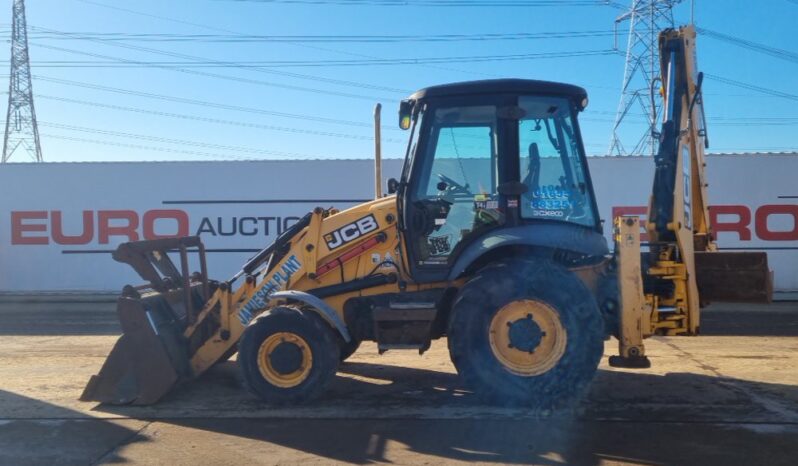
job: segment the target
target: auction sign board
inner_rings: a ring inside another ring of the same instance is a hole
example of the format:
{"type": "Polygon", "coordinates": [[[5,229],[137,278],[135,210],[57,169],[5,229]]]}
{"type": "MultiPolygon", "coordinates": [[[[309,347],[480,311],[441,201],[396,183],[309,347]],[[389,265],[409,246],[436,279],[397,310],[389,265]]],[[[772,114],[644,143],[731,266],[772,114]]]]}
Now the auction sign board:
{"type": "MultiPolygon", "coordinates": [[[[373,198],[373,162],[366,160],[307,160],[295,161],[75,163],[7,164],[0,167],[0,292],[62,291],[69,290],[113,291],[141,281],[128,266],[113,261],[110,254],[120,242],[199,234],[207,249],[210,278],[225,280],[235,274],[244,262],[315,206],[345,208],[373,198]]],[[[708,156],[708,169],[711,220],[721,250],[767,250],[777,291],[798,291],[798,188],[793,178],[798,171],[798,155],[761,154],[708,156]]],[[[612,216],[620,214],[644,214],[651,190],[654,162],[650,157],[590,157],[589,162],[605,232],[609,241],[612,216]]],[[[398,177],[401,170],[401,160],[384,160],[383,174],[398,177]]]]}

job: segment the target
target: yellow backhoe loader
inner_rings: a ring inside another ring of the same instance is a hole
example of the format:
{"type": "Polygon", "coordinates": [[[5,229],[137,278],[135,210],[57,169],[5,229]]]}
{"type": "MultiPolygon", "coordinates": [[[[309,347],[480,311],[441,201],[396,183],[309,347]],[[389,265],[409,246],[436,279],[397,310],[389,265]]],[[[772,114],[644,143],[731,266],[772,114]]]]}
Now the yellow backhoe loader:
{"type": "Polygon", "coordinates": [[[399,349],[427,350],[432,339],[446,337],[452,361],[465,384],[489,400],[541,408],[557,407],[577,398],[589,384],[602,356],[606,336],[614,335],[620,340],[620,353],[609,361],[616,366],[647,367],[643,338],[654,334],[697,335],[700,306],[710,299],[768,300],[770,279],[765,253],[717,252],[708,221],[704,153],[707,137],[694,49],[695,29],[685,27],[659,35],[665,113],[647,222],[648,243],[640,249],[641,221],[635,217],[615,218],[613,251],[604,237],[576,116],[589,104],[585,90],[569,84],[511,79],[449,84],[422,89],[400,103],[399,125],[410,133],[402,176],[388,181],[388,195],[382,196],[378,160],[377,199],[343,211],[316,207],[245,264],[239,273],[227,281],[208,280],[202,242],[196,237],[124,243],[112,257],[129,264],[149,283],[124,289],[117,306],[123,333],[98,375],[91,378],[81,399],[120,404],[153,404],[176,385],[196,378],[215,364],[235,354],[244,383],[253,394],[270,403],[302,402],[322,393],[341,362],[354,353],[362,340],[375,341],[380,352],[399,349]],[[200,271],[189,274],[189,253],[199,258],[200,271]],[[168,255],[178,253],[180,268],[168,255]]]}

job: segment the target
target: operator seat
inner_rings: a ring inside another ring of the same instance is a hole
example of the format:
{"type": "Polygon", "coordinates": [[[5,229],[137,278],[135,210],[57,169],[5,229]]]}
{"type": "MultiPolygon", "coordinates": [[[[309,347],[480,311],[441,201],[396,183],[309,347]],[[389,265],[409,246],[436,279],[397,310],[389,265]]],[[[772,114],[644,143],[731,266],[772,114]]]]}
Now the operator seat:
{"type": "Polygon", "coordinates": [[[532,142],[529,146],[528,150],[529,158],[528,172],[522,181],[528,188],[527,192],[529,195],[539,188],[540,168],[540,155],[537,143],[532,142]]]}

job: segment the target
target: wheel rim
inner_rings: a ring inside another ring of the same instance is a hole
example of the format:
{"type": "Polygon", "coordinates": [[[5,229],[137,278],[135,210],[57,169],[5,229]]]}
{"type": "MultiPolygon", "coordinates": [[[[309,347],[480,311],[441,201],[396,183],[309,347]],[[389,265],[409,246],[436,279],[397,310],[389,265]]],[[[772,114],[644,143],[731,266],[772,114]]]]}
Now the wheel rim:
{"type": "Polygon", "coordinates": [[[270,335],[263,341],[258,350],[258,366],[261,374],[266,381],[275,386],[283,388],[291,388],[299,385],[310,375],[313,361],[311,349],[303,338],[296,334],[289,332],[281,332],[270,335]]]}
{"type": "Polygon", "coordinates": [[[545,303],[535,300],[518,300],[505,305],[493,317],[490,326],[490,346],[495,357],[508,371],[521,376],[535,376],[547,372],[557,364],[564,354],[567,341],[566,332],[555,309],[545,303]]]}

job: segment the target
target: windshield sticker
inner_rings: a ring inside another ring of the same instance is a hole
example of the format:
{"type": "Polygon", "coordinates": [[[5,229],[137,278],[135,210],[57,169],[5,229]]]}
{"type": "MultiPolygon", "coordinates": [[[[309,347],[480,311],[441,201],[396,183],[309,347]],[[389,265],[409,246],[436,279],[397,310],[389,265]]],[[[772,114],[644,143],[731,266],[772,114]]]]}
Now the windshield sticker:
{"type": "Polygon", "coordinates": [[[450,235],[443,235],[445,236],[429,237],[427,242],[430,255],[432,256],[436,256],[448,254],[451,249],[450,242],[450,235]]]}
{"type": "Polygon", "coordinates": [[[575,202],[571,200],[571,191],[555,185],[546,185],[534,190],[532,194],[532,199],[529,205],[532,210],[532,215],[540,217],[546,217],[557,218],[565,216],[565,212],[574,209],[576,206],[575,202]]]}
{"type": "Polygon", "coordinates": [[[554,210],[566,210],[574,207],[573,201],[567,200],[559,200],[542,199],[538,200],[532,200],[529,206],[533,209],[554,210]]]}
{"type": "Polygon", "coordinates": [[[554,218],[564,217],[564,212],[560,210],[532,210],[532,215],[540,217],[556,217],[554,218]]]}
{"type": "Polygon", "coordinates": [[[571,199],[571,191],[563,188],[559,186],[551,185],[546,185],[540,187],[536,189],[532,192],[532,197],[536,199],[571,199]]]}
{"type": "Polygon", "coordinates": [[[498,210],[498,200],[485,200],[483,201],[475,201],[474,206],[476,210],[498,210]]]}

